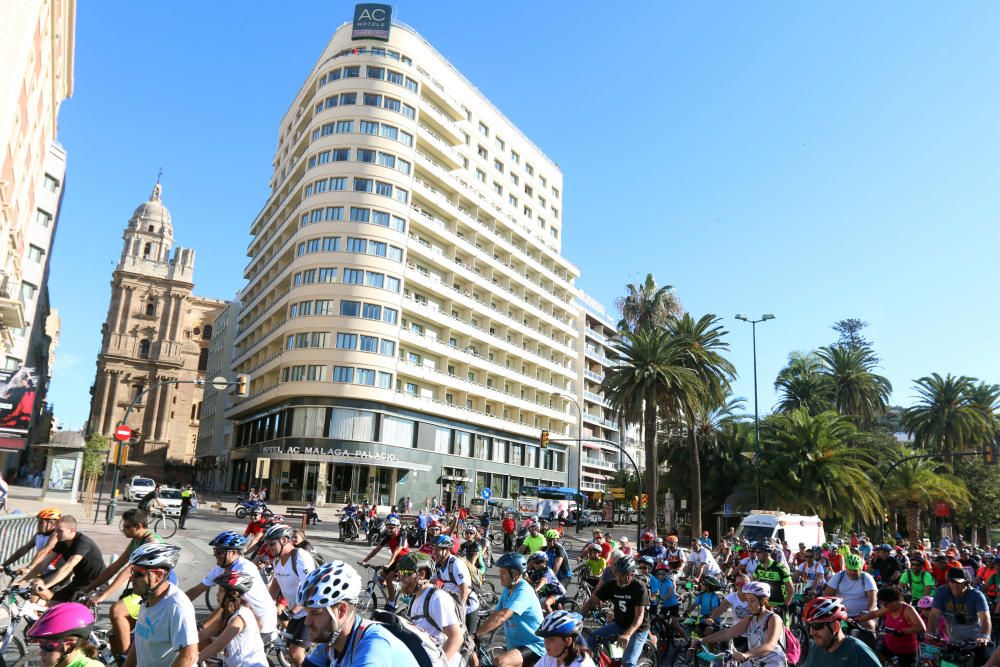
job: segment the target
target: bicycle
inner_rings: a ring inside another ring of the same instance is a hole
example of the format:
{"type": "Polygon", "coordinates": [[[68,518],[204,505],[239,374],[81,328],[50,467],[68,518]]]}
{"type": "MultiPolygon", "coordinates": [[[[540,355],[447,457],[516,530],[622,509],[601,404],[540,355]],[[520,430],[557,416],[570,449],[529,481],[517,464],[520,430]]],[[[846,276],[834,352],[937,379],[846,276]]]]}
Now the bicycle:
{"type": "Polygon", "coordinates": [[[917,667],[973,667],[975,660],[975,652],[977,647],[975,641],[957,642],[945,642],[934,636],[927,634],[919,645],[917,667]]]}
{"type": "Polygon", "coordinates": [[[29,601],[33,593],[31,586],[8,586],[2,593],[3,604],[10,621],[0,634],[0,667],[5,667],[19,663],[26,657],[26,644],[22,635],[22,628],[26,631],[41,615],[45,610],[45,606],[29,601]]]}
{"type": "Polygon", "coordinates": [[[371,576],[367,583],[364,591],[359,598],[356,607],[357,612],[364,617],[370,617],[371,613],[378,609],[378,602],[380,594],[383,600],[388,601],[390,597],[386,588],[384,576],[385,566],[376,566],[369,564],[364,564],[362,567],[373,570],[371,576]]]}
{"type": "MultiPolygon", "coordinates": [[[[619,647],[616,640],[607,640],[596,637],[590,630],[584,630],[583,635],[594,654],[594,662],[599,665],[608,664],[619,664],[624,653],[624,647],[619,647]]],[[[637,667],[657,667],[658,661],[656,650],[648,635],[636,663],[637,667]]]]}
{"type": "Polygon", "coordinates": [[[150,522],[150,528],[161,537],[165,539],[170,539],[176,534],[177,528],[177,521],[173,518],[158,510],[151,510],[149,514],[150,522]]]}
{"type": "Polygon", "coordinates": [[[473,635],[476,653],[480,667],[492,667],[500,656],[507,651],[505,642],[493,641],[493,635],[485,642],[473,635]]]}

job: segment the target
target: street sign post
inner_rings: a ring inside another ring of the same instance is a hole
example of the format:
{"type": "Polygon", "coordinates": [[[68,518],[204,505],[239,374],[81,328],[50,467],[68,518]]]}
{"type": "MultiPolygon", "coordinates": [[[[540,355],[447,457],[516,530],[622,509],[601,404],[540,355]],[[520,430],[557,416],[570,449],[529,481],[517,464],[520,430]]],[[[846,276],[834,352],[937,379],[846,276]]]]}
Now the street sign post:
{"type": "Polygon", "coordinates": [[[726,503],[723,508],[723,512],[726,517],[731,516],[733,513],[733,509],[732,504],[726,503]]]}
{"type": "Polygon", "coordinates": [[[491,489],[487,487],[488,488],[483,488],[481,491],[481,496],[484,500],[488,500],[491,498],[492,494],[491,489]]]}
{"type": "Polygon", "coordinates": [[[465,490],[463,485],[458,485],[456,488],[456,494],[464,495],[465,490]]]}
{"type": "Polygon", "coordinates": [[[130,440],[133,434],[132,430],[128,425],[122,424],[117,427],[114,433],[115,439],[121,442],[126,442],[130,440]]]}

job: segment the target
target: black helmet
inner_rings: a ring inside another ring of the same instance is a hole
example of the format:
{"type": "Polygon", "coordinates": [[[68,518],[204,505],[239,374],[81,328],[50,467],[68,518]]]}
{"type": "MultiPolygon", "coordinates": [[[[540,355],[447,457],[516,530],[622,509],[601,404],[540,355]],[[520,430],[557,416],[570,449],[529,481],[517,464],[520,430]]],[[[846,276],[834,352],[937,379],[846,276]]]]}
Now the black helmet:
{"type": "Polygon", "coordinates": [[[634,574],[636,569],[635,559],[630,555],[624,555],[616,560],[614,564],[614,570],[615,574],[634,574]]]}

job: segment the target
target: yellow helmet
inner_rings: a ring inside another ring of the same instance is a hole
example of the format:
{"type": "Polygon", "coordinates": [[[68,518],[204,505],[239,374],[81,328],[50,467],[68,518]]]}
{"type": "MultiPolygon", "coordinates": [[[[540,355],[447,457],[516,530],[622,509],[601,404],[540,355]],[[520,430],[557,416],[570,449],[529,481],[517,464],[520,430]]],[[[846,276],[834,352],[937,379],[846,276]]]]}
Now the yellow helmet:
{"type": "Polygon", "coordinates": [[[37,515],[37,518],[43,520],[58,520],[62,518],[62,514],[60,509],[52,507],[42,509],[37,515]]]}

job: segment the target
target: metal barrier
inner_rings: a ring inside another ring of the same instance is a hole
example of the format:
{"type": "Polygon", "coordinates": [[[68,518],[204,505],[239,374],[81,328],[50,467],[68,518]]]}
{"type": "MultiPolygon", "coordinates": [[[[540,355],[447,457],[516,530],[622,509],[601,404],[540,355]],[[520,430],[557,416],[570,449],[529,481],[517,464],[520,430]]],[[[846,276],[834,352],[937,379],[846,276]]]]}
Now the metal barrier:
{"type": "MultiPolygon", "coordinates": [[[[0,516],[0,562],[5,561],[21,546],[33,538],[36,533],[36,517],[32,515],[17,514],[0,516]]],[[[26,565],[34,555],[34,549],[30,549],[27,554],[12,565],[26,565]]]]}

